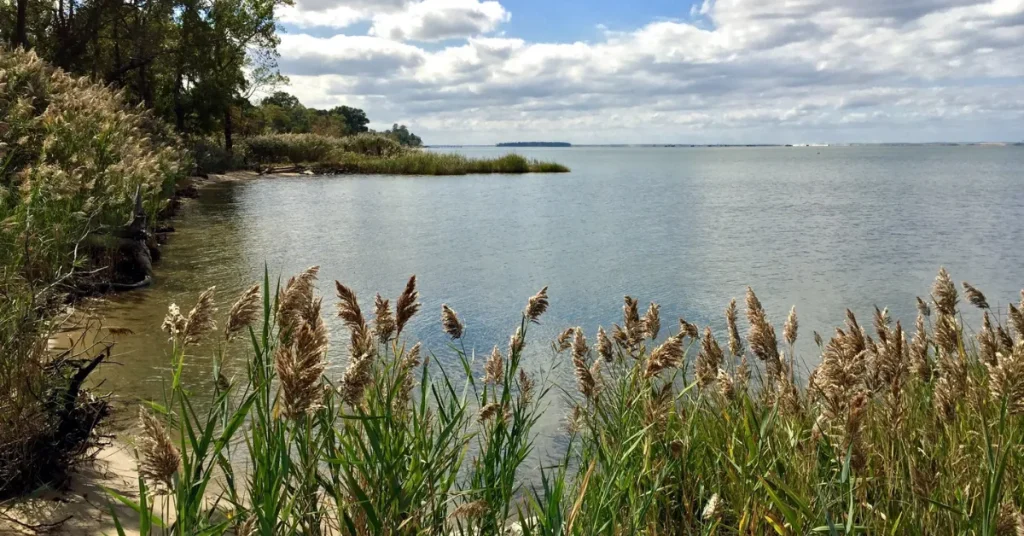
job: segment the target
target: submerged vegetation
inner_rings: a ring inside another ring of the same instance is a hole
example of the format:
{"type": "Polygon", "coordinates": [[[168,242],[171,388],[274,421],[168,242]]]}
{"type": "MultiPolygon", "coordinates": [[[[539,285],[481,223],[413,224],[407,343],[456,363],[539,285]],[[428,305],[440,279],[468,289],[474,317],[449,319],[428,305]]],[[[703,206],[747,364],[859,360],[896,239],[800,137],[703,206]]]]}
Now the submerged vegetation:
{"type": "Polygon", "coordinates": [[[333,137],[314,134],[275,134],[258,136],[245,140],[243,157],[247,165],[263,168],[275,164],[289,163],[294,166],[307,165],[315,172],[327,173],[434,175],[454,175],[500,173],[567,172],[568,168],[559,164],[531,160],[515,154],[494,158],[471,158],[459,155],[434,153],[406,147],[389,137],[378,134],[366,133],[351,136],[333,137]]]}
{"type": "MultiPolygon", "coordinates": [[[[347,368],[338,378],[324,375],[329,338],[316,286],[316,266],[272,290],[268,279],[244,293],[231,309],[220,341],[248,334],[250,349],[245,376],[229,379],[215,366],[216,393],[208,411],[200,414],[180,376],[189,348],[214,330],[211,288],[186,317],[173,305],[164,324],[174,340],[170,400],[143,409],[141,501],[118,497],[141,512],[142,534],[164,530],[176,534],[511,534],[547,535],[841,533],[1014,535],[1023,532],[1024,312],[1013,304],[1000,316],[977,289],[965,283],[965,298],[982,312],[981,330],[970,333],[955,284],[942,269],[927,301],[921,301],[912,337],[882,309],[867,328],[852,314],[828,341],[814,333],[822,361],[804,384],[793,372],[799,325],[795,310],[785,319],[781,340],[752,289],[745,296],[746,337],[735,299],[724,311],[722,344],[711,327],[662,321],[656,303],[642,313],[638,300],[626,296],[621,322],[588,338],[583,328],[567,328],[552,345],[556,358],[574,371],[576,386],[562,390],[569,408],[564,456],[531,481],[523,481],[539,414],[552,396],[539,373],[521,366],[531,325],[541,321],[549,302],[546,287],[529,299],[509,341],[478,361],[468,350],[463,321],[451,306],[442,306],[440,327],[452,340],[446,353],[434,354],[408,338],[406,326],[419,309],[414,277],[394,303],[376,295],[371,320],[350,288],[336,281],[337,313],[349,331],[347,368]]],[[[242,358],[221,349],[215,362],[242,358]]]]}

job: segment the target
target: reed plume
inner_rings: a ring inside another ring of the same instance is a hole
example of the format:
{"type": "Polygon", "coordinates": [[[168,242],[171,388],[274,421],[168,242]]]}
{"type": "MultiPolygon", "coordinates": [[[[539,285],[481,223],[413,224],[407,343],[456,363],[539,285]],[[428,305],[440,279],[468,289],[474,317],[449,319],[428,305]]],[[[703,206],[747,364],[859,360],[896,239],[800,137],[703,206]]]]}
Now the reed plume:
{"type": "Polygon", "coordinates": [[[547,310],[549,303],[547,293],[548,287],[546,286],[533,296],[529,298],[527,306],[524,313],[528,320],[534,323],[538,323],[538,319],[547,310]]]}
{"type": "Polygon", "coordinates": [[[663,343],[653,350],[648,358],[644,372],[644,378],[651,378],[663,371],[670,368],[677,368],[682,365],[684,358],[684,354],[682,346],[683,338],[687,335],[681,332],[666,339],[663,343]]]}
{"type": "Polygon", "coordinates": [[[993,329],[988,311],[983,312],[982,328],[978,333],[976,337],[978,345],[979,358],[985,363],[991,365],[997,364],[996,355],[999,351],[999,346],[1000,342],[997,339],[997,335],[993,329]]]}
{"type": "Polygon", "coordinates": [[[572,341],[575,334],[576,327],[570,327],[562,331],[556,340],[555,347],[556,352],[562,352],[572,347],[572,341]]]}
{"type": "Polygon", "coordinates": [[[596,380],[591,370],[587,365],[587,357],[589,353],[589,349],[582,328],[576,328],[572,349],[572,359],[575,373],[577,378],[578,390],[589,400],[595,399],[596,394],[596,380]]]}
{"type": "Polygon", "coordinates": [[[818,331],[813,331],[813,338],[816,345],[820,348],[823,346],[823,341],[822,337],[818,331]]]}
{"type": "Polygon", "coordinates": [[[846,421],[843,440],[840,452],[845,453],[850,452],[850,466],[857,470],[863,469],[866,463],[862,431],[868,404],[868,396],[862,392],[856,395],[850,402],[848,416],[846,421]]]}
{"type": "Polygon", "coordinates": [[[778,345],[774,328],[768,320],[763,308],[752,288],[748,287],[746,298],[747,316],[750,326],[747,339],[752,353],[759,359],[765,363],[765,369],[770,382],[774,383],[781,373],[782,365],[778,351],[778,345]]]}
{"type": "Polygon", "coordinates": [[[242,331],[256,322],[262,314],[263,309],[261,288],[259,284],[255,284],[240,295],[229,311],[228,321],[225,330],[225,340],[230,341],[242,331]]]}
{"type": "Polygon", "coordinates": [[[284,334],[289,335],[299,328],[304,318],[308,315],[307,310],[313,299],[314,286],[319,270],[319,266],[313,266],[291,278],[280,292],[278,299],[277,319],[280,331],[284,334]]]}
{"type": "Polygon", "coordinates": [[[520,356],[525,344],[525,342],[522,329],[520,326],[510,338],[509,347],[509,356],[520,356]]]}
{"type": "Polygon", "coordinates": [[[351,288],[346,286],[335,280],[336,292],[339,301],[337,305],[338,316],[342,319],[346,326],[353,330],[361,330],[365,328],[366,322],[361,310],[356,294],[351,288]]]}
{"type": "Polygon", "coordinates": [[[184,330],[186,322],[186,318],[180,313],[179,307],[176,304],[172,303],[168,307],[168,311],[166,314],[162,324],[162,330],[166,332],[170,335],[172,340],[176,339],[184,330]]]}
{"type": "Polygon", "coordinates": [[[158,419],[140,406],[139,416],[142,432],[139,438],[139,444],[141,456],[139,471],[140,475],[155,482],[158,482],[166,486],[168,490],[173,489],[173,478],[177,473],[181,463],[181,456],[163,425],[158,419]]]}
{"type": "Polygon", "coordinates": [[[485,365],[485,375],[483,379],[483,383],[490,383],[497,385],[502,382],[504,371],[504,359],[497,346],[494,346],[492,352],[485,365]]]}
{"type": "Polygon", "coordinates": [[[599,327],[597,333],[596,351],[599,356],[607,362],[613,362],[613,353],[612,344],[603,327],[599,327]]]}
{"type": "Polygon", "coordinates": [[[732,378],[726,370],[720,368],[717,373],[717,378],[716,380],[719,392],[722,397],[727,400],[733,400],[735,397],[735,386],[732,378]]]}
{"type": "Polygon", "coordinates": [[[929,341],[924,319],[924,315],[920,310],[916,318],[915,329],[915,333],[911,342],[909,351],[910,365],[915,376],[924,382],[930,382],[932,374],[931,365],[928,354],[929,341]]]}
{"type": "Polygon", "coordinates": [[[479,500],[471,502],[463,503],[453,511],[450,517],[454,519],[476,519],[484,516],[489,512],[490,508],[485,500],[479,500]]]}
{"type": "Polygon", "coordinates": [[[729,337],[729,349],[731,354],[735,357],[740,357],[744,352],[744,346],[737,327],[737,307],[736,300],[734,297],[725,311],[729,337]]]}
{"type": "Polygon", "coordinates": [[[217,310],[214,303],[214,297],[215,287],[211,287],[201,293],[196,304],[187,316],[181,335],[182,344],[186,346],[196,344],[201,341],[203,336],[216,328],[216,323],[213,316],[217,310]]]}
{"type": "Polygon", "coordinates": [[[418,312],[420,305],[417,301],[418,297],[418,293],[416,289],[416,276],[414,275],[409,279],[403,292],[396,301],[395,312],[395,322],[396,330],[395,334],[396,338],[400,335],[409,320],[418,312]]]}
{"type": "Polygon", "coordinates": [[[962,285],[967,299],[971,304],[980,309],[987,310],[989,309],[989,305],[983,293],[971,284],[963,280],[962,285]]]}
{"type": "Polygon", "coordinates": [[[917,307],[919,314],[925,317],[929,317],[931,314],[931,310],[929,306],[920,296],[916,298],[917,303],[917,307]]]}
{"type": "Polygon", "coordinates": [[[711,497],[706,504],[701,515],[701,520],[705,523],[710,523],[721,516],[722,510],[722,502],[719,495],[715,492],[711,497]]]}
{"type": "Polygon", "coordinates": [[[836,422],[847,414],[850,401],[854,399],[855,395],[865,389],[866,378],[868,370],[867,340],[852,311],[847,310],[846,330],[837,328],[836,333],[826,345],[819,366],[815,369],[810,387],[815,397],[822,402],[823,415],[830,422],[836,422]]]}
{"type": "Polygon", "coordinates": [[[660,306],[653,302],[651,302],[642,320],[643,331],[646,337],[652,340],[656,339],[660,330],[660,306]]]}
{"type": "Polygon", "coordinates": [[[797,339],[798,325],[798,321],[795,306],[793,306],[790,311],[784,326],[783,334],[786,341],[790,346],[794,345],[797,339]]]}
{"type": "Polygon", "coordinates": [[[488,421],[492,418],[499,413],[499,411],[502,407],[500,403],[495,402],[487,404],[480,408],[478,414],[478,418],[479,422],[484,423],[488,421]]]}
{"type": "Polygon", "coordinates": [[[326,327],[319,313],[321,301],[317,298],[311,306],[311,311],[316,311],[316,315],[300,327],[298,331],[291,339],[292,344],[279,346],[275,354],[275,365],[281,386],[283,415],[296,420],[313,412],[321,406],[323,392],[321,381],[326,365],[326,354],[328,347],[328,337],[326,327]]]}
{"type": "Polygon", "coordinates": [[[390,340],[396,329],[396,325],[395,318],[391,311],[389,301],[382,298],[378,292],[375,297],[375,319],[373,331],[378,340],[383,344],[390,340]]]}
{"type": "Polygon", "coordinates": [[[455,311],[450,308],[447,304],[443,304],[441,318],[442,326],[445,333],[454,340],[460,339],[463,334],[463,326],[458,317],[455,311]]]}
{"type": "Polygon", "coordinates": [[[958,299],[958,294],[950,276],[944,267],[939,270],[933,285],[932,295],[937,312],[941,315],[955,315],[958,299]]]}
{"type": "Polygon", "coordinates": [[[692,339],[697,340],[700,336],[700,332],[699,327],[694,323],[688,323],[685,319],[681,318],[679,319],[680,325],[680,331],[683,335],[692,339]]]}
{"type": "Polygon", "coordinates": [[[1006,354],[1000,353],[996,363],[990,363],[986,364],[988,371],[990,394],[997,404],[1005,401],[1008,412],[1012,414],[1024,414],[1024,340],[1017,343],[1011,352],[1006,354]]]}
{"type": "Polygon", "coordinates": [[[534,390],[534,383],[530,376],[526,373],[524,369],[520,369],[518,377],[519,391],[520,400],[525,405],[531,404],[534,390]]]}
{"type": "Polygon", "coordinates": [[[714,383],[718,377],[718,372],[724,361],[723,353],[710,328],[706,326],[701,343],[701,347],[696,360],[694,371],[698,388],[705,389],[714,383]]]}
{"type": "Polygon", "coordinates": [[[339,393],[343,401],[353,407],[361,406],[366,389],[373,381],[372,372],[373,356],[366,353],[360,354],[351,354],[350,360],[342,377],[339,393]]]}
{"type": "Polygon", "coordinates": [[[1008,308],[1008,314],[1010,322],[1014,329],[1018,338],[1024,338],[1024,311],[1020,308],[1016,307],[1011,303],[1008,308]]]}

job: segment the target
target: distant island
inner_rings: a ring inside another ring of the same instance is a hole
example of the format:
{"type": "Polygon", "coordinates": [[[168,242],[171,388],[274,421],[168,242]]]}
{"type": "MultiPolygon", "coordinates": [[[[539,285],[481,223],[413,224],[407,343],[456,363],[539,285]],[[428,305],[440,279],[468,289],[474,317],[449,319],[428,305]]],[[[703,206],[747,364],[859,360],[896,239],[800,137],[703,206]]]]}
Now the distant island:
{"type": "Polygon", "coordinates": [[[504,142],[496,144],[497,147],[571,147],[572,145],[567,142],[504,142]]]}

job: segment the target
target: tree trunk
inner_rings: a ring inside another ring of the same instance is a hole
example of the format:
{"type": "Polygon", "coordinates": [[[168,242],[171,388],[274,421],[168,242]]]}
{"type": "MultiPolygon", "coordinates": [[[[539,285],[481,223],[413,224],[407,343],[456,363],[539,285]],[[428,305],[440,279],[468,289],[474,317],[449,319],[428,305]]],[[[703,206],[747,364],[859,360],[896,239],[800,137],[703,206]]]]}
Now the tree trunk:
{"type": "Polygon", "coordinates": [[[29,46],[27,34],[27,8],[28,0],[17,0],[17,13],[16,26],[14,38],[14,46],[20,46],[27,50],[29,46]]]}
{"type": "Polygon", "coordinates": [[[224,118],[224,127],[225,149],[228,155],[231,155],[233,150],[232,127],[231,106],[227,105],[225,109],[224,118]]]}

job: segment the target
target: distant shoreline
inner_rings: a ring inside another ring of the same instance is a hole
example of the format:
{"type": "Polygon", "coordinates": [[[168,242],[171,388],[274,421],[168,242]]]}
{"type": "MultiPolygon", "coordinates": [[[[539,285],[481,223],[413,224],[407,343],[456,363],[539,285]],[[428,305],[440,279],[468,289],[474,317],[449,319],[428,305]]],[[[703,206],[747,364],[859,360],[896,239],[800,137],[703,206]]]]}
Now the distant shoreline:
{"type": "Polygon", "coordinates": [[[819,143],[787,144],[688,144],[684,143],[672,144],[572,144],[565,142],[522,142],[491,144],[448,144],[424,145],[424,148],[515,148],[519,147],[536,148],[552,147],[559,148],[577,148],[600,147],[610,148],[619,147],[654,148],[762,148],[781,147],[804,148],[847,147],[1019,147],[1024,147],[1024,141],[1019,142],[940,142],[918,143],[819,143]]]}

